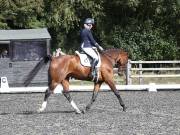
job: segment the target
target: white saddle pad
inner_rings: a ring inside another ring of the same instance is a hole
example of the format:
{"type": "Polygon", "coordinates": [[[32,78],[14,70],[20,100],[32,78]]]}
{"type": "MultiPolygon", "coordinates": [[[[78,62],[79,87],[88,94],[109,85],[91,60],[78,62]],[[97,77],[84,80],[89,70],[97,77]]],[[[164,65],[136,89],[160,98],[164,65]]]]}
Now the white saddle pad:
{"type": "MultiPolygon", "coordinates": [[[[84,66],[91,67],[91,58],[90,58],[84,53],[80,53],[79,51],[75,51],[75,52],[80,58],[80,63],[84,66]]],[[[99,60],[97,65],[95,66],[99,68],[101,64],[101,59],[99,53],[98,54],[98,58],[99,60]]]]}

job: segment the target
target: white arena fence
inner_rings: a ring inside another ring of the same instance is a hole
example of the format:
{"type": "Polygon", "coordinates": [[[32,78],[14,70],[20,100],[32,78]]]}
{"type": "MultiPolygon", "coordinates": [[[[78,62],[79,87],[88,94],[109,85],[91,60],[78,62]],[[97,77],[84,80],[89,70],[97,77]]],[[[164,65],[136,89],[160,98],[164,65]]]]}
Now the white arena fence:
{"type": "Polygon", "coordinates": [[[175,78],[180,78],[180,61],[176,60],[177,61],[134,61],[128,60],[128,62],[126,70],[126,83],[127,85],[131,85],[134,78],[138,78],[139,80],[139,84],[143,84],[143,78],[175,78]],[[145,74],[145,72],[156,72],[154,71],[164,72],[164,74],[145,74]],[[156,67],[154,68],[144,68],[143,64],[144,65],[148,65],[146,64],[151,65],[153,64],[156,67]],[[166,64],[167,67],[159,67],[160,64],[166,64]],[[171,70],[171,73],[166,73],[169,72],[170,72],[171,70]]]}
{"type": "MultiPolygon", "coordinates": [[[[164,84],[158,85],[154,83],[149,83],[151,84],[143,85],[116,85],[117,89],[120,90],[145,90],[155,92],[158,90],[180,90],[180,84],[174,84],[176,85],[168,84],[164,84]]],[[[14,87],[10,88],[7,84],[9,83],[7,82],[3,82],[2,84],[1,82],[0,93],[44,93],[47,88],[47,86],[41,87],[14,87]]],[[[78,85],[70,85],[70,91],[78,91],[76,92],[83,91],[91,91],[93,90],[93,86],[91,85],[84,85],[86,86],[78,85]]],[[[108,85],[102,85],[101,87],[101,91],[109,91],[110,89],[108,85]]],[[[58,90],[54,92],[56,93],[61,93],[62,87],[58,90]]],[[[3,80],[1,79],[5,80],[6,77],[4,77],[0,79],[3,80]]]]}
{"type": "MultiPolygon", "coordinates": [[[[140,90],[155,91],[155,92],[158,90],[180,90],[180,81],[179,84],[157,84],[153,83],[145,84],[133,85],[132,82],[132,78],[139,78],[140,82],[142,82],[142,78],[147,77],[153,78],[156,77],[180,77],[180,73],[178,74],[173,74],[155,75],[157,74],[151,75],[145,75],[144,76],[143,71],[180,71],[180,67],[164,68],[143,68],[142,64],[153,63],[151,64],[158,63],[163,63],[180,64],[180,61],[133,61],[129,60],[128,63],[126,71],[126,84],[128,85],[116,85],[117,89],[120,90],[140,90]],[[139,73],[140,74],[133,75],[132,72],[134,71],[138,71],[139,73]],[[139,64],[139,66],[135,68],[133,68],[132,64],[139,64]]],[[[44,93],[47,88],[47,86],[39,87],[9,87],[7,77],[1,77],[1,82],[0,93],[44,93]]],[[[92,91],[94,87],[93,85],[70,85],[70,91],[92,91]]],[[[104,84],[104,85],[101,86],[101,91],[108,91],[110,90],[109,86],[104,84]]],[[[62,89],[62,87],[60,87],[59,90],[55,91],[55,93],[60,93],[62,89]]]]}

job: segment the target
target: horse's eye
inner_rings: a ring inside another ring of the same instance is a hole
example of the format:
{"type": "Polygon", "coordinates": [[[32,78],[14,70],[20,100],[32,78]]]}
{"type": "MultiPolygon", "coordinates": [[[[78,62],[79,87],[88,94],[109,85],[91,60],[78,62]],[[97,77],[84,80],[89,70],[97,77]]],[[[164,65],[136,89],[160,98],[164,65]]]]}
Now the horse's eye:
{"type": "Polygon", "coordinates": [[[122,63],[119,61],[117,61],[117,65],[120,65],[122,63]]]}

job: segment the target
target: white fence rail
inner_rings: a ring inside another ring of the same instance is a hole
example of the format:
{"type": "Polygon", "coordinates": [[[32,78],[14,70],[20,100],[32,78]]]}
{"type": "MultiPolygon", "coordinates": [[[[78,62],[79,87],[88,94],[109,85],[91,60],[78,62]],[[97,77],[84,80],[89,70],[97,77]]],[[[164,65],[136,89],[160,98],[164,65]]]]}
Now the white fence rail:
{"type": "MultiPolygon", "coordinates": [[[[172,85],[157,85],[154,83],[149,83],[151,84],[143,85],[116,85],[116,88],[119,90],[144,90],[156,92],[158,90],[180,90],[180,84],[172,85]]],[[[1,80],[0,94],[1,93],[41,93],[46,91],[47,87],[14,87],[10,88],[8,85],[8,82],[6,77],[2,77],[1,80]],[[2,81],[3,79],[3,83],[2,81]]],[[[86,85],[82,87],[82,85],[70,85],[70,91],[92,91],[94,86],[92,85],[86,85]]],[[[102,85],[101,87],[101,91],[106,91],[110,90],[109,86],[107,85],[102,85]]],[[[55,89],[58,90],[53,93],[61,93],[61,92],[63,88],[62,87],[59,89],[55,89]]]]}
{"type": "Polygon", "coordinates": [[[156,77],[165,78],[163,77],[169,78],[180,77],[180,65],[180,61],[134,61],[128,60],[128,62],[126,72],[126,84],[130,85],[132,84],[132,80],[133,78],[137,78],[139,79],[139,83],[142,84],[143,77],[144,78],[158,78],[156,77]],[[160,68],[162,67],[158,68],[143,68],[144,63],[145,64],[176,64],[179,66],[175,67],[169,67],[171,66],[160,68]],[[169,74],[170,73],[162,74],[148,74],[150,75],[144,74],[144,71],[176,71],[173,73],[169,74]],[[136,72],[136,74],[132,74],[134,73],[135,70],[136,72]],[[135,63],[137,67],[132,66],[135,65],[135,63]],[[174,73],[176,72],[179,71],[178,73],[174,73]]]}

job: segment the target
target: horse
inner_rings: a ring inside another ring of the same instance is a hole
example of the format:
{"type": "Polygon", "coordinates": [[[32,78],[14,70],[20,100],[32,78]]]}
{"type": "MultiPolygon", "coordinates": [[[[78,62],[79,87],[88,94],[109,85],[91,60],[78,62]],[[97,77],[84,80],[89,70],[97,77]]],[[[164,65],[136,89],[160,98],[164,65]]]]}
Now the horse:
{"type": "Polygon", "coordinates": [[[59,89],[61,87],[61,91],[66,98],[75,110],[76,113],[81,114],[79,113],[84,113],[89,110],[92,106],[96,99],[101,86],[104,82],[109,85],[109,86],[114,93],[123,109],[125,112],[127,108],[124,103],[115,85],[114,79],[113,68],[115,65],[119,70],[127,64],[128,60],[128,53],[123,50],[119,49],[109,49],[100,53],[101,63],[99,70],[99,77],[97,81],[94,81],[94,87],[92,97],[90,101],[87,105],[84,110],[80,110],[75,103],[71,97],[69,90],[69,85],[70,85],[69,81],[70,77],[80,80],[92,81],[91,80],[93,79],[89,75],[91,71],[91,68],[89,67],[82,66],[80,63],[80,59],[78,55],[61,55],[57,57],[47,56],[42,59],[29,74],[27,78],[24,83],[26,87],[37,73],[40,68],[44,65],[50,61],[48,72],[49,79],[48,80],[48,87],[46,91],[45,92],[44,100],[39,111],[40,112],[44,111],[47,105],[47,103],[49,96],[53,93],[54,93],[55,89],[59,89]]]}

